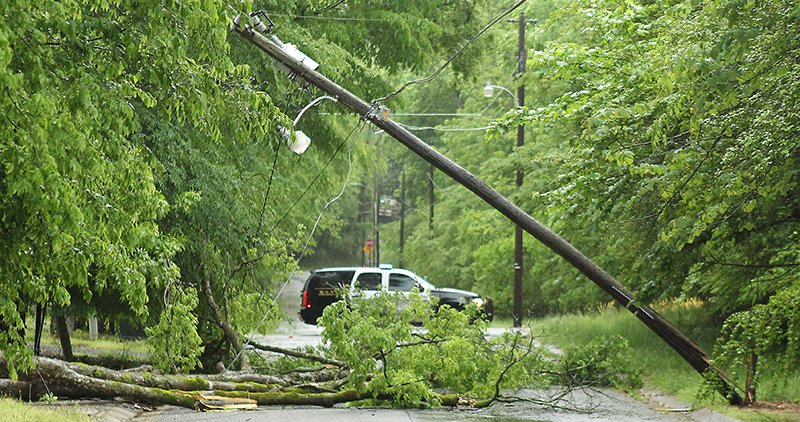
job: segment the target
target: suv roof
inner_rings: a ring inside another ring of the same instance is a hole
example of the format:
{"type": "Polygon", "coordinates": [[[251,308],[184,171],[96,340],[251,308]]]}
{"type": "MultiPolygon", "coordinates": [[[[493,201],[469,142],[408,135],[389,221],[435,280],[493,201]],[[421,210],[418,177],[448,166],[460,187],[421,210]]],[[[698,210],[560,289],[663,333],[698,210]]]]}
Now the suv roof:
{"type": "Polygon", "coordinates": [[[312,272],[331,271],[345,271],[368,270],[376,270],[385,271],[389,270],[402,269],[400,268],[395,268],[390,264],[382,264],[378,267],[357,266],[347,267],[333,267],[321,268],[312,272]]]}

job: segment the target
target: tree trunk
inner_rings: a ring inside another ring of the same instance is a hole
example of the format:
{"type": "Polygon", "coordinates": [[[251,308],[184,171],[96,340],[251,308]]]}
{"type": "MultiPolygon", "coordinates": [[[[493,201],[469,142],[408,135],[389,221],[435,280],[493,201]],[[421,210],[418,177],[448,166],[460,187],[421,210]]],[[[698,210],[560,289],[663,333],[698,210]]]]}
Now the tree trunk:
{"type": "Polygon", "coordinates": [[[46,306],[42,304],[36,304],[36,314],[34,336],[34,355],[39,356],[41,353],[41,341],[43,329],[44,322],[44,318],[45,310],[46,306]]]}
{"type": "Polygon", "coordinates": [[[228,342],[234,349],[241,362],[241,370],[249,370],[250,366],[248,357],[244,352],[242,345],[236,332],[224,318],[222,313],[215,301],[210,283],[210,278],[206,275],[203,279],[202,287],[208,304],[212,312],[214,318],[214,322],[223,330],[225,337],[228,342]]]}
{"type": "Polygon", "coordinates": [[[756,353],[751,350],[748,355],[747,367],[746,369],[745,392],[745,404],[751,404],[756,402],[756,390],[757,380],[756,382],[758,359],[756,353]]]}
{"type": "Polygon", "coordinates": [[[54,317],[56,325],[56,329],[59,339],[63,356],[65,360],[70,361],[74,359],[71,343],[69,331],[67,324],[66,317],[62,314],[55,313],[57,314],[54,317]]]}
{"type": "MultiPolygon", "coordinates": [[[[237,391],[270,392],[278,391],[288,383],[280,382],[265,384],[252,381],[242,382],[233,382],[225,380],[210,380],[201,376],[188,376],[161,374],[151,372],[127,371],[123,372],[115,371],[99,366],[68,364],[68,368],[82,375],[103,380],[114,381],[146,387],[173,390],[196,391],[222,390],[237,391]]],[[[273,379],[277,381],[282,381],[278,378],[273,379]]]]}
{"type": "MultiPolygon", "coordinates": [[[[251,407],[257,403],[263,405],[312,405],[330,407],[336,404],[372,398],[381,399],[392,399],[388,396],[373,397],[370,393],[360,393],[352,390],[318,393],[318,386],[298,387],[287,387],[281,392],[278,384],[260,384],[249,382],[236,382],[209,380],[222,378],[235,379],[239,375],[246,379],[273,380],[274,378],[258,378],[257,374],[236,374],[185,377],[133,371],[113,371],[106,368],[89,366],[43,357],[34,357],[36,369],[26,374],[20,374],[20,380],[0,379],[0,395],[27,400],[37,400],[48,394],[61,398],[82,398],[89,397],[105,399],[120,397],[133,401],[193,408],[217,409],[251,407]],[[202,394],[197,391],[207,391],[202,394]]],[[[452,406],[459,404],[459,397],[454,395],[440,395],[439,399],[443,405],[452,406]]],[[[0,357],[0,376],[9,376],[5,372],[6,362],[0,357]]]]}

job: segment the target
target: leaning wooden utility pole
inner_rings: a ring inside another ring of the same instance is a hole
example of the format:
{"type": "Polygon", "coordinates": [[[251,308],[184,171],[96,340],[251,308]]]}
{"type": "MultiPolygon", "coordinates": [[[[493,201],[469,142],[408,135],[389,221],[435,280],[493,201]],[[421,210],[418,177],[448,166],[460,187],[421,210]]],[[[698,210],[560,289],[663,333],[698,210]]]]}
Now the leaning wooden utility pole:
{"type": "Polygon", "coordinates": [[[638,302],[632,293],[572,245],[519,208],[475,176],[422,141],[410,132],[389,118],[385,108],[378,104],[370,104],[346,90],[315,70],[315,63],[300,53],[305,60],[299,61],[296,47],[287,44],[281,49],[282,42],[275,37],[269,38],[248,25],[241,26],[238,17],[233,20],[232,30],[265,52],[290,72],[293,77],[318,88],[378,127],[479,197],[566,260],[632,313],[671,347],[698,372],[718,378],[720,391],[733,404],[742,404],[742,399],[727,376],[719,369],[713,366],[703,350],[651,308],[638,302]]]}

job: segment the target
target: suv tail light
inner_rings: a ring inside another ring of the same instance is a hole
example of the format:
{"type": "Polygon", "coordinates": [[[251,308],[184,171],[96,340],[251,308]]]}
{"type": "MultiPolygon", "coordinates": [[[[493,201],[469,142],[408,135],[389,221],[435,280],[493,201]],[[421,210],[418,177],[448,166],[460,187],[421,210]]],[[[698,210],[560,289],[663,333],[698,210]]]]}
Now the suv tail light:
{"type": "Polygon", "coordinates": [[[311,308],[311,305],[309,299],[309,295],[307,290],[304,290],[302,293],[302,307],[305,308],[311,308]]]}

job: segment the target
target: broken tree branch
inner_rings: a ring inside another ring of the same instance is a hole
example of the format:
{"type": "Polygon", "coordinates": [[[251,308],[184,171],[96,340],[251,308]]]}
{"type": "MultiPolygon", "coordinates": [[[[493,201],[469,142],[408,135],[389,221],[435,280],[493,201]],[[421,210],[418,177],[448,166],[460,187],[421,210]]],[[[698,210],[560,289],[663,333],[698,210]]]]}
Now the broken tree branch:
{"type": "Polygon", "coordinates": [[[287,349],[268,345],[260,344],[251,340],[248,343],[253,347],[259,350],[281,354],[293,357],[315,361],[323,364],[336,366],[341,368],[347,365],[343,362],[295,350],[287,349]]]}
{"type": "Polygon", "coordinates": [[[211,287],[209,275],[204,275],[202,282],[202,288],[205,295],[207,303],[214,317],[214,321],[223,331],[226,339],[234,349],[236,353],[241,359],[241,370],[249,370],[249,360],[247,356],[243,351],[243,347],[236,332],[225,319],[222,312],[216,303],[211,287]]]}

